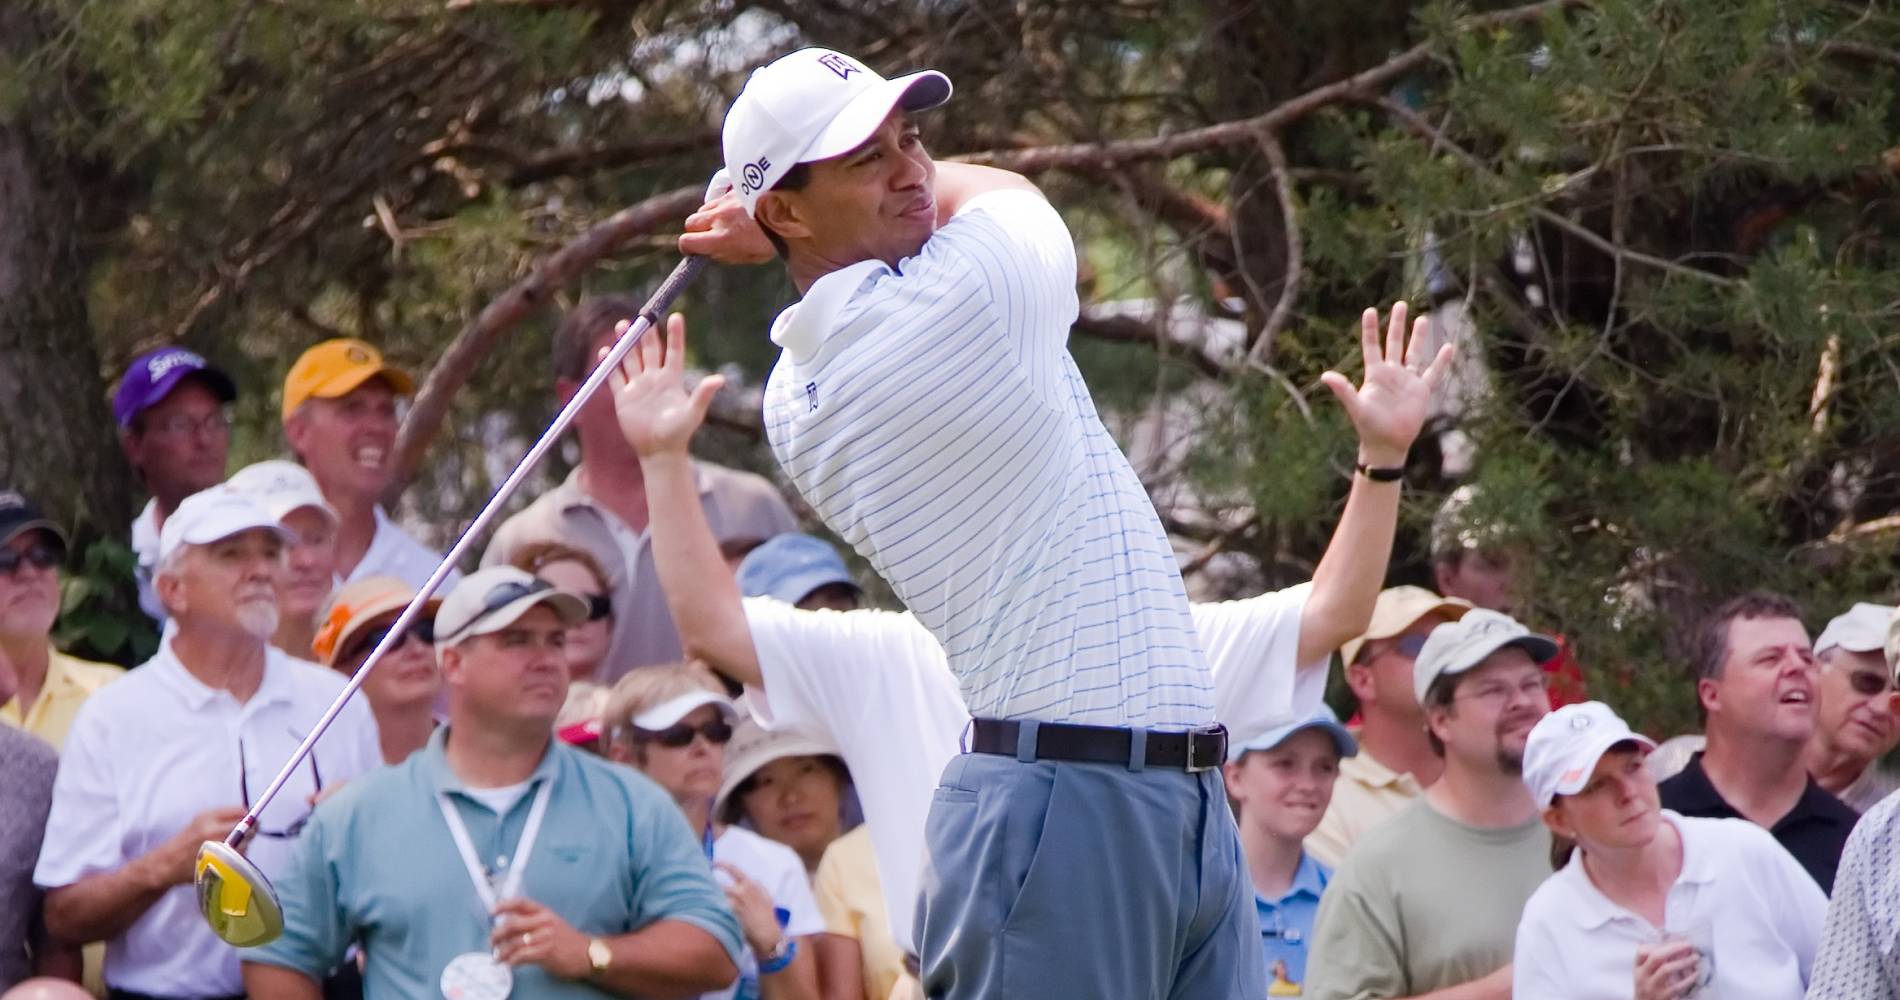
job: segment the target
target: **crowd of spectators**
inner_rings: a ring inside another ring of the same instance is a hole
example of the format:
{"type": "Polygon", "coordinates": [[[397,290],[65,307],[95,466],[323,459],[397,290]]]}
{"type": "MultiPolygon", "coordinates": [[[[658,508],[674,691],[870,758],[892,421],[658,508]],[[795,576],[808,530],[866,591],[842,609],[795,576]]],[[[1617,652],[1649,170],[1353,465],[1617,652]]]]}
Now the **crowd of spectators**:
{"type": "MultiPolygon", "coordinates": [[[[164,347],[133,362],[113,398],[123,450],[151,498],[129,530],[143,609],[163,629],[159,653],[130,671],[68,657],[52,644],[68,535],[32,498],[0,490],[0,899],[0,985],[58,998],[64,980],[119,1000],[429,996],[511,982],[517,996],[657,995],[812,1000],[920,997],[915,941],[924,863],[925,816],[971,720],[941,643],[909,613],[873,608],[837,548],[806,533],[769,480],[687,457],[695,424],[643,415],[639,390],[596,397],[575,424],[580,460],[571,475],[502,524],[475,570],[452,578],[401,636],[390,630],[440,560],[379,504],[390,482],[399,404],[415,383],[368,343],[333,339],[298,357],[282,386],[283,454],[227,475],[234,382],[191,351],[164,347]],[[198,844],[223,837],[376,648],[386,653],[260,821],[245,851],[280,891],[287,933],[257,950],[228,947],[200,921],[190,879],[198,844]]],[[[1892,997],[1896,781],[1882,761],[1900,740],[1891,606],[1856,603],[1809,640],[1806,611],[1775,593],[1738,595],[1697,625],[1689,671],[1704,729],[1658,746],[1589,695],[1569,642],[1525,624],[1524,553],[1470,523],[1470,490],[1448,499],[1432,531],[1434,585],[1384,588],[1398,503],[1354,495],[1310,584],[1192,609],[1222,719],[1235,735],[1224,771],[1275,997],[1892,997]],[[1346,723],[1320,698],[1338,656],[1346,723]]],[[[551,397],[566,401],[636,302],[605,296],[583,302],[558,327],[551,397]]],[[[1041,856],[987,877],[1042,884],[1034,906],[1060,899],[1062,868],[1111,861],[1041,856]]]]}

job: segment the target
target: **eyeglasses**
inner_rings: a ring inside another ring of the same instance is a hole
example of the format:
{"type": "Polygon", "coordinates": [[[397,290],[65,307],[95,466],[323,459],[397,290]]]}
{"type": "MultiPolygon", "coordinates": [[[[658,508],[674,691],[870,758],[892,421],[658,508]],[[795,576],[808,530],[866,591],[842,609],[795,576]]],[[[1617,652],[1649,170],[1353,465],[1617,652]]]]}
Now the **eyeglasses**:
{"type": "Polygon", "coordinates": [[[0,549],[0,576],[10,576],[16,574],[23,564],[30,564],[36,568],[44,570],[56,567],[61,562],[61,554],[57,548],[43,544],[34,544],[24,550],[0,549]]]}
{"type": "Polygon", "coordinates": [[[528,582],[512,581],[499,584],[489,590],[484,597],[481,609],[453,632],[439,637],[443,639],[451,639],[464,632],[489,614],[525,597],[554,589],[547,582],[537,579],[528,582]]]}
{"type": "Polygon", "coordinates": [[[144,424],[146,431],[174,437],[183,437],[197,433],[220,438],[227,435],[230,429],[230,416],[225,411],[220,410],[198,419],[185,414],[176,414],[144,424]]]}
{"type": "MultiPolygon", "coordinates": [[[[358,641],[352,644],[350,651],[342,659],[349,660],[360,659],[377,646],[393,631],[394,621],[369,631],[358,641]]],[[[417,641],[426,646],[434,642],[433,621],[426,619],[421,619],[411,624],[401,639],[390,648],[392,652],[410,641],[417,641]]]]}
{"type": "Polygon", "coordinates": [[[584,595],[584,599],[588,604],[587,620],[591,622],[607,619],[612,615],[612,603],[609,595],[603,593],[599,594],[584,595]]]}
{"type": "MultiPolygon", "coordinates": [[[[254,835],[265,838],[288,840],[296,838],[310,819],[310,811],[303,816],[284,829],[276,831],[265,829],[260,822],[254,835]]],[[[238,742],[238,757],[239,761],[242,804],[247,813],[251,807],[251,800],[248,789],[248,769],[243,740],[241,735],[238,742]]],[[[313,796],[322,791],[323,784],[314,749],[308,756],[312,778],[313,796]]],[[[300,736],[293,731],[289,735],[300,740],[300,736]]]]}
{"type": "Polygon", "coordinates": [[[1515,685],[1504,683],[1488,683],[1467,691],[1460,690],[1457,694],[1461,697],[1468,696],[1470,700],[1502,705],[1508,703],[1514,695],[1520,695],[1531,701],[1543,700],[1548,698],[1547,680],[1540,676],[1515,685]]]}
{"type": "Polygon", "coordinates": [[[656,743],[665,747],[677,749],[689,746],[696,736],[704,736],[707,741],[715,746],[727,744],[733,736],[733,726],[723,719],[715,719],[698,727],[678,724],[663,730],[651,731],[635,728],[637,738],[644,742],[656,743]]]}
{"type": "Polygon", "coordinates": [[[1847,670],[1846,676],[1851,687],[1856,694],[1867,697],[1879,695],[1888,691],[1891,686],[1890,680],[1886,675],[1871,671],[1847,670]]]}

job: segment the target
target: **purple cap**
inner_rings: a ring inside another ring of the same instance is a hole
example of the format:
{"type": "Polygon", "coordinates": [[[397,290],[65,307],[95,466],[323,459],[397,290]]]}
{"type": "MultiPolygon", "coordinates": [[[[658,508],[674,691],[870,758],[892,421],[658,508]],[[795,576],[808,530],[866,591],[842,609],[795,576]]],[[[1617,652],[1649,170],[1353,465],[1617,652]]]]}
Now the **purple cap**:
{"type": "Polygon", "coordinates": [[[128,368],[113,399],[113,415],[122,428],[130,426],[139,413],[163,400],[182,380],[194,375],[201,376],[209,388],[224,402],[229,403],[237,397],[236,387],[227,375],[209,365],[202,356],[180,347],[172,346],[152,351],[137,358],[128,368]]]}

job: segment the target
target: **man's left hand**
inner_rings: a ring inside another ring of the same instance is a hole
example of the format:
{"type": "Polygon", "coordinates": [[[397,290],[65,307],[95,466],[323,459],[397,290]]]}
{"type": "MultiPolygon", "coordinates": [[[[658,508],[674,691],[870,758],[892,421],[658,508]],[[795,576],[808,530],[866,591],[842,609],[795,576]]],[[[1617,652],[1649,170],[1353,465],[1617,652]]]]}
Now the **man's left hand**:
{"type": "Polygon", "coordinates": [[[581,980],[590,974],[592,967],[587,954],[589,939],[543,905],[525,898],[512,898],[498,903],[495,912],[497,918],[491,941],[497,960],[510,965],[538,965],[559,979],[581,980]]]}
{"type": "Polygon", "coordinates": [[[1383,348],[1380,344],[1377,309],[1368,308],[1362,316],[1362,349],[1365,373],[1362,384],[1356,389],[1344,375],[1328,370],[1320,379],[1337,397],[1359,436],[1361,461],[1374,466],[1402,465],[1429,412],[1433,392],[1442,381],[1455,352],[1449,342],[1431,353],[1432,331],[1428,317],[1419,317],[1413,325],[1408,344],[1406,333],[1407,303],[1399,302],[1392,307],[1383,348]]]}

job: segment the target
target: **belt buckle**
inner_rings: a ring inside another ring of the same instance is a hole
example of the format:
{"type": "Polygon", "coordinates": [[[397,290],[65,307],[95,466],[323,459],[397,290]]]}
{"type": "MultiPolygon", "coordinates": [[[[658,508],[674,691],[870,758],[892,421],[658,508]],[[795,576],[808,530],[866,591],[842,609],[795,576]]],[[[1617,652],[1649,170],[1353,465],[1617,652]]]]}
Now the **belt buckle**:
{"type": "Polygon", "coordinates": [[[1218,758],[1223,755],[1216,754],[1217,760],[1211,764],[1197,764],[1195,753],[1197,735],[1206,738],[1217,740],[1226,734],[1223,726],[1217,726],[1209,730],[1190,729],[1186,731],[1186,747],[1184,769],[1187,773],[1194,774],[1213,770],[1219,767],[1221,762],[1218,758]]]}

